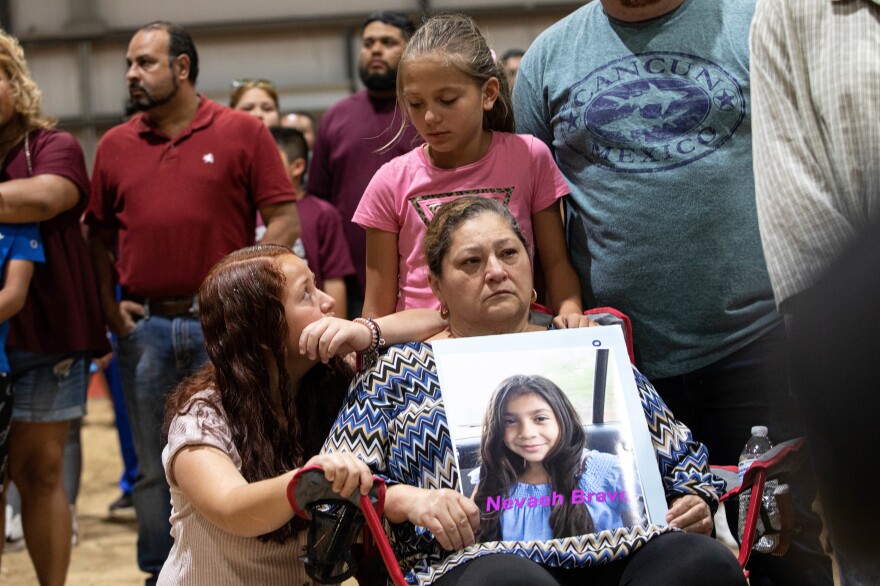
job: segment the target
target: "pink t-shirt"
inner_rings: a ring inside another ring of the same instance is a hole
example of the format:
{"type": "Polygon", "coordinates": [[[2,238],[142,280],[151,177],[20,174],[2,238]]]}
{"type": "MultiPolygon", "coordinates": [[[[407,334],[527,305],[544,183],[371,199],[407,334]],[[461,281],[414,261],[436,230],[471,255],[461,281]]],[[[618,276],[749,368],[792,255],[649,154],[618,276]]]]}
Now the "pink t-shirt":
{"type": "Polygon", "coordinates": [[[452,169],[441,169],[432,164],[421,146],[383,165],[370,182],[352,220],[365,228],[374,228],[398,234],[399,269],[399,294],[396,311],[413,308],[440,308],[428,284],[428,269],[422,248],[427,226],[440,204],[465,196],[478,196],[498,199],[510,209],[533,250],[532,215],[552,205],[570,191],[547,146],[532,136],[494,131],[489,149],[483,158],[471,164],[452,169]]]}

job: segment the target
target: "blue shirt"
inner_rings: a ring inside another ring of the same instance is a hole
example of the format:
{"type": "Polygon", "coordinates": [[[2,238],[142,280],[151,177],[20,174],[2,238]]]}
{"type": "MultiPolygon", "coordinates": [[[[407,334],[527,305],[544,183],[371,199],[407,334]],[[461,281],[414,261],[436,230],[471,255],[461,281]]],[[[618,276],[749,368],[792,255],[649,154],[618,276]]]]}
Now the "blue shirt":
{"type": "Polygon", "coordinates": [[[768,277],[758,225],[752,164],[748,34],[756,0],[686,0],[679,8],[661,17],[636,24],[610,19],[599,2],[590,2],[543,32],[529,49],[520,66],[513,96],[517,132],[532,134],[548,144],[572,190],[567,202],[567,234],[572,265],[579,277],[585,304],[592,307],[611,306],[630,316],[640,369],[651,379],[679,375],[705,367],[750,344],[780,323],[768,277]]]}
{"type": "MultiPolygon", "coordinates": [[[[579,479],[580,496],[588,510],[594,525],[594,532],[626,526],[624,518],[629,508],[637,503],[637,496],[627,494],[619,459],[611,454],[590,451],[587,456],[585,468],[579,479]]],[[[554,538],[550,522],[552,507],[571,502],[572,494],[556,495],[557,502],[553,503],[554,496],[550,484],[535,484],[517,483],[507,497],[524,506],[502,510],[500,523],[503,541],[546,541],[554,538]],[[550,506],[542,506],[539,501],[543,497],[549,497],[550,506]]]]}
{"type": "MultiPolygon", "coordinates": [[[[24,224],[0,224],[0,268],[2,272],[4,285],[7,266],[10,260],[26,260],[36,262],[45,262],[45,257],[38,224],[34,223],[24,224]]],[[[9,320],[0,323],[0,372],[9,372],[10,369],[5,350],[5,345],[9,327],[9,320]]]]}

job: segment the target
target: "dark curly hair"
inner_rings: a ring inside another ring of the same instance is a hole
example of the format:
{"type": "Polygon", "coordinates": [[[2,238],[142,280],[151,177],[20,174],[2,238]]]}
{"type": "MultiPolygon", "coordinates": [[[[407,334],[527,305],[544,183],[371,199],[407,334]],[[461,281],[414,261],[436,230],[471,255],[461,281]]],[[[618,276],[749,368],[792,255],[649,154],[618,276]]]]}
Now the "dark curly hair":
{"type": "MultiPolygon", "coordinates": [[[[275,245],[257,245],[227,255],[213,267],[200,288],[200,313],[209,362],[202,370],[182,382],[167,399],[165,414],[166,434],[175,416],[186,414],[199,402],[206,402],[224,413],[242,461],[242,475],[250,483],[275,477],[300,466],[319,451],[340,408],[353,371],[343,359],[335,358],[328,364],[316,363],[301,381],[298,389],[294,389],[286,368],[288,329],[283,301],[287,284],[278,263],[282,256],[294,256],[290,249],[275,245]],[[277,370],[281,401],[277,402],[270,394],[270,372],[277,370]],[[195,394],[206,389],[217,391],[206,398],[192,399],[195,394]]],[[[305,520],[295,517],[284,526],[259,538],[264,541],[285,542],[308,524],[305,520]]]]}

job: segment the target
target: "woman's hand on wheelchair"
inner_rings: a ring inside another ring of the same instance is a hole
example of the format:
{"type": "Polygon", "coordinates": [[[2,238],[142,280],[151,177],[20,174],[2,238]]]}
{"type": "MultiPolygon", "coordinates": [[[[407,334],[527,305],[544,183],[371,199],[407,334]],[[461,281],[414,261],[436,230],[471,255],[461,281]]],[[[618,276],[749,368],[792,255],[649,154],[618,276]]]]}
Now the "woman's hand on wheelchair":
{"type": "Polygon", "coordinates": [[[349,497],[358,487],[362,495],[368,494],[373,484],[373,474],[367,465],[352,454],[341,452],[314,456],[304,466],[316,465],[322,467],[325,479],[332,484],[332,490],[343,497],[349,497]]]}

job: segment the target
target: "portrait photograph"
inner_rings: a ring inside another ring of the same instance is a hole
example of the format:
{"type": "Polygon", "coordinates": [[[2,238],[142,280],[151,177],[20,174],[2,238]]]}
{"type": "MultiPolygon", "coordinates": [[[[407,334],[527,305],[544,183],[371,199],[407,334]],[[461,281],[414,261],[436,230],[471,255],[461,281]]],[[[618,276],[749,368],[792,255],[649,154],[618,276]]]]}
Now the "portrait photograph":
{"type": "Polygon", "coordinates": [[[481,514],[480,541],[544,541],[651,523],[662,524],[666,507],[657,467],[623,338],[617,325],[571,330],[536,332],[526,335],[437,341],[434,345],[445,408],[461,479],[461,491],[476,502],[481,514]]]}

